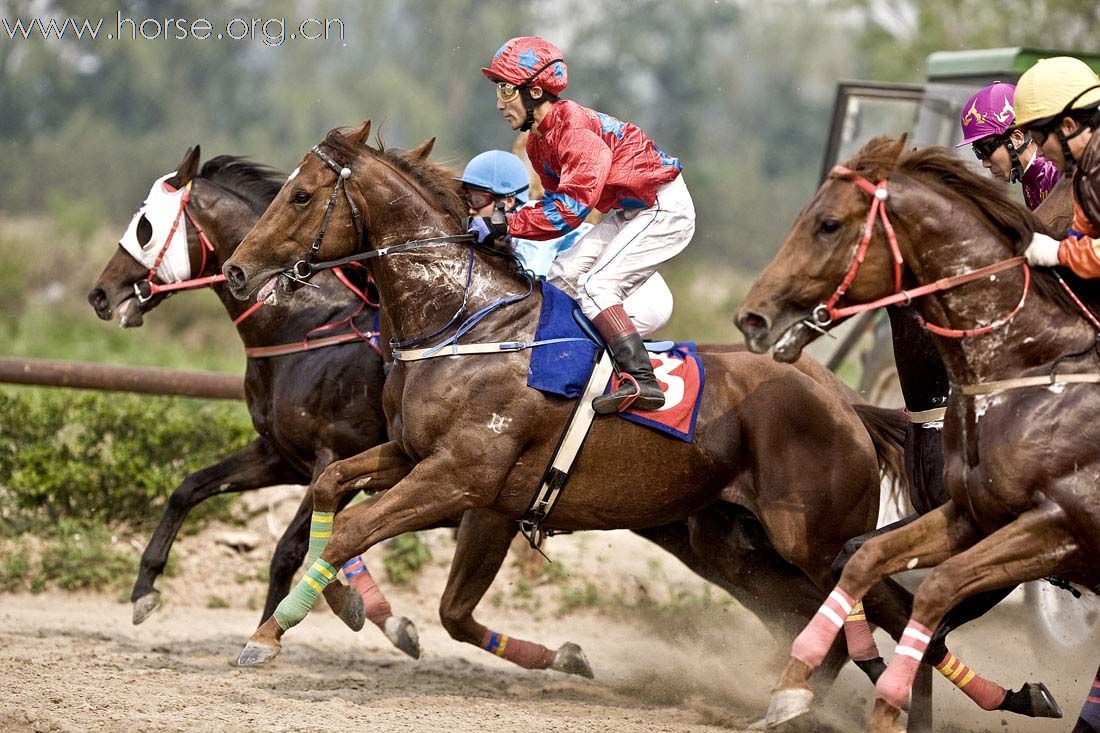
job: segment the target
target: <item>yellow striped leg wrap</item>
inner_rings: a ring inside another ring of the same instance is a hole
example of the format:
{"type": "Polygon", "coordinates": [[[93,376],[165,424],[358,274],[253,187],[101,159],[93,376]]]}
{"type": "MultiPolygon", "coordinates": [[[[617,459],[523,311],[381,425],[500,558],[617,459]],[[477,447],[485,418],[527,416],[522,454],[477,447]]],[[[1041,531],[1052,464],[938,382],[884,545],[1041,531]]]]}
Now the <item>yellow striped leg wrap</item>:
{"type": "Polygon", "coordinates": [[[942,675],[960,689],[964,689],[974,678],[977,674],[953,654],[949,654],[948,660],[939,670],[942,675]]]}
{"type": "Polygon", "coordinates": [[[331,565],[319,557],[310,567],[304,576],[287,597],[283,599],[277,607],[273,615],[276,621],[284,631],[300,622],[308,613],[324,589],[336,576],[336,569],[331,565]]]}
{"type": "Polygon", "coordinates": [[[274,614],[276,621],[284,631],[300,622],[310,610],[317,597],[323,589],[335,576],[332,566],[320,559],[320,555],[332,536],[334,513],[314,511],[312,515],[307,555],[305,559],[306,574],[279,605],[274,614]]]}
{"type": "Polygon", "coordinates": [[[857,601],[853,606],[851,611],[846,618],[846,621],[866,621],[866,615],[861,601],[857,601]]]}

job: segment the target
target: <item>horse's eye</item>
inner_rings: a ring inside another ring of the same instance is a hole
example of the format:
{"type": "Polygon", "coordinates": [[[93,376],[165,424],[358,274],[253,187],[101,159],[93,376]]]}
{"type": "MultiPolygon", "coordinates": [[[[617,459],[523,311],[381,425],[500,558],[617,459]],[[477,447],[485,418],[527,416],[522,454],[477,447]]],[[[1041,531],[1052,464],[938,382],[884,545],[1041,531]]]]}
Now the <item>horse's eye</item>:
{"type": "Polygon", "coordinates": [[[299,189],[294,192],[291,197],[291,203],[296,204],[305,204],[309,202],[311,198],[311,194],[304,190],[299,189]]]}
{"type": "Polygon", "coordinates": [[[819,226],[819,233],[824,234],[832,234],[837,232],[841,228],[841,223],[838,219],[828,218],[823,220],[822,220],[819,226]]]}

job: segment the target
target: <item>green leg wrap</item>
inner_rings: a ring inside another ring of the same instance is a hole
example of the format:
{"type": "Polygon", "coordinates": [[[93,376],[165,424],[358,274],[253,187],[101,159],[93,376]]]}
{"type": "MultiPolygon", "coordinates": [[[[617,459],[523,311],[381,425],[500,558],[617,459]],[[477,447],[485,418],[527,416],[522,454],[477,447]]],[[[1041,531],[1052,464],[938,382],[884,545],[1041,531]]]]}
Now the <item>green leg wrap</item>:
{"type": "Polygon", "coordinates": [[[289,595],[280,602],[273,615],[277,623],[284,631],[300,622],[308,613],[326,586],[335,579],[337,570],[331,565],[320,558],[315,561],[289,595]]]}
{"type": "Polygon", "coordinates": [[[312,516],[308,549],[304,564],[306,568],[311,567],[318,558],[332,536],[334,512],[322,512],[314,511],[312,516]]]}
{"type": "Polygon", "coordinates": [[[335,571],[331,565],[320,559],[320,555],[332,535],[334,513],[314,511],[312,516],[308,549],[305,561],[307,572],[287,597],[282,600],[274,612],[274,617],[281,628],[285,631],[302,620],[312,607],[318,596],[335,577],[335,571]]]}

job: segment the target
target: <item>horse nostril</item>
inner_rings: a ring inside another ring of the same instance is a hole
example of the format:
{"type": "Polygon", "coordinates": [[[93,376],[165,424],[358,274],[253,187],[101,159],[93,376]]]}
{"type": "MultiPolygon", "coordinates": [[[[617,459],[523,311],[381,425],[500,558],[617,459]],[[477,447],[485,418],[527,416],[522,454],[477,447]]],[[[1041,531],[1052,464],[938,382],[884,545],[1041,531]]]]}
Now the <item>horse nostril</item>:
{"type": "Polygon", "coordinates": [[[759,336],[770,331],[770,322],[767,316],[751,310],[743,310],[738,316],[736,320],[736,325],[746,336],[751,337],[759,336]]]}
{"type": "Polygon", "coordinates": [[[89,303],[101,318],[110,318],[110,304],[105,291],[101,288],[95,288],[89,292],[87,299],[89,303]]]}
{"type": "Polygon", "coordinates": [[[243,269],[235,265],[227,265],[224,269],[224,274],[228,283],[233,289],[238,290],[244,287],[246,281],[246,277],[243,269]]]}

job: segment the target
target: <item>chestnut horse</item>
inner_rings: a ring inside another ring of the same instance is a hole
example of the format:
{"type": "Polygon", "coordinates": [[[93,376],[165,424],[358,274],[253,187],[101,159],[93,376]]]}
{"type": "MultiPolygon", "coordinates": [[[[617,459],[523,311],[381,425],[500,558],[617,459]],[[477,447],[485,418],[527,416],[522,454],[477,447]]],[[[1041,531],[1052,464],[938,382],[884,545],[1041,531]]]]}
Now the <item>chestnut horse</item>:
{"type": "MultiPolygon", "coordinates": [[[[1100,540],[1100,454],[1095,447],[1100,431],[1094,418],[1100,394],[1079,382],[1098,382],[1095,320],[1063,290],[1055,275],[1030,270],[1019,256],[1041,225],[1032,213],[1009,198],[1004,187],[972,170],[950,150],[935,148],[904,151],[904,138],[871,140],[847,165],[836,169],[801,213],[778,254],[760,276],[735,318],[753,351],[771,352],[778,361],[793,361],[822,328],[854,311],[859,303],[874,305],[913,299],[944,360],[952,385],[944,428],[945,479],[950,501],[904,526],[869,540],[848,562],[830,599],[842,607],[858,599],[883,578],[907,568],[932,568],[916,593],[912,615],[897,653],[879,680],[870,731],[893,731],[929,638],[949,610],[971,595],[1053,575],[1095,589],[1100,577],[1095,558],[1100,540]]],[[[769,710],[804,706],[812,695],[806,681],[837,632],[823,612],[797,638],[769,710]]]]}
{"type": "MultiPolygon", "coordinates": [[[[733,583],[746,570],[730,560],[729,547],[711,541],[729,531],[728,513],[744,506],[762,523],[769,543],[821,589],[831,587],[830,564],[845,540],[873,526],[878,507],[879,465],[872,433],[881,433],[884,413],[897,446],[902,432],[896,413],[854,407],[851,392],[818,365],[805,361],[797,368],[734,349],[701,353],[708,376],[693,443],[677,441],[613,416],[597,418],[560,501],[545,526],[557,530],[649,528],[687,519],[691,546],[733,583]],[[861,422],[860,413],[881,418],[861,422]]],[[[253,635],[237,661],[244,666],[264,663],[276,657],[285,631],[302,620],[339,563],[381,541],[477,507],[515,519],[524,514],[574,403],[527,387],[529,354],[522,352],[395,363],[383,393],[390,442],[328,467],[313,484],[314,528],[321,537],[310,573],[253,635]],[[366,483],[389,488],[376,502],[350,507],[332,517],[340,495],[366,483]]],[[[485,253],[462,241],[433,241],[432,248],[389,250],[411,240],[458,236],[465,209],[448,170],[368,145],[369,122],[352,131],[333,130],[301,163],[299,168],[223,269],[234,295],[291,291],[288,271],[308,253],[329,261],[364,251],[397,340],[408,341],[428,332],[446,334],[469,312],[477,312],[501,298],[515,298],[508,306],[492,309],[470,332],[466,341],[532,340],[540,316],[541,297],[511,259],[485,253]]],[[[906,605],[894,586],[883,585],[871,592],[880,608],[893,610],[893,617],[875,621],[900,634],[896,616],[906,605]]],[[[299,263],[292,276],[307,277],[309,268],[299,263]]]]}
{"type": "MultiPolygon", "coordinates": [[[[160,604],[154,581],[163,570],[172,543],[189,510],[213,494],[256,490],[275,483],[306,483],[332,460],[350,457],[382,441],[384,425],[381,401],[383,374],[380,356],[360,340],[278,357],[249,358],[245,376],[247,405],[259,435],[251,445],[220,463],[192,474],[175,490],[143,555],[132,598],[135,623],[140,623],[160,604]]],[[[691,520],[638,530],[640,534],[680,559],[700,576],[722,587],[788,642],[812,616],[825,594],[775,552],[758,520],[744,508],[731,506],[700,512],[691,520]],[[702,555],[693,549],[691,532],[706,550],[702,555]],[[724,573],[712,560],[722,557],[724,573]]],[[[198,276],[216,272],[260,217],[286,177],[241,158],[218,156],[200,167],[198,146],[186,152],[171,183],[178,187],[191,185],[186,228],[193,272],[198,276]],[[213,245],[204,266],[198,226],[213,245]]],[[[463,514],[453,568],[439,609],[443,625],[453,638],[480,646],[488,631],[471,616],[502,564],[517,528],[513,519],[492,512],[474,511],[463,514]]],[[[316,277],[317,291],[310,287],[288,303],[264,306],[236,325],[246,349],[299,342],[316,325],[341,320],[362,302],[333,276],[316,277]]],[[[119,247],[105,268],[88,298],[104,320],[117,313],[122,326],[140,326],[146,314],[166,298],[162,293],[143,303],[134,298],[134,286],[147,278],[149,271],[119,247]]],[[[286,594],[306,552],[311,498],[307,495],[272,556],[267,602],[262,620],[270,617],[277,602],[286,594]]],[[[537,663],[564,672],[592,674],[575,644],[567,644],[556,651],[543,649],[537,663]]],[[[419,653],[411,626],[378,618],[366,610],[397,646],[415,656],[419,653]]],[[[211,283],[233,321],[242,317],[247,305],[231,297],[222,283],[211,283]]],[[[798,364],[812,377],[835,386],[835,379],[808,358],[798,364]]],[[[831,681],[846,658],[840,649],[827,661],[825,674],[831,681]]],[[[401,155],[427,157],[431,141],[401,155]]],[[[372,308],[357,317],[369,326],[372,308]]],[[[505,648],[505,658],[515,661],[505,648]]]]}

